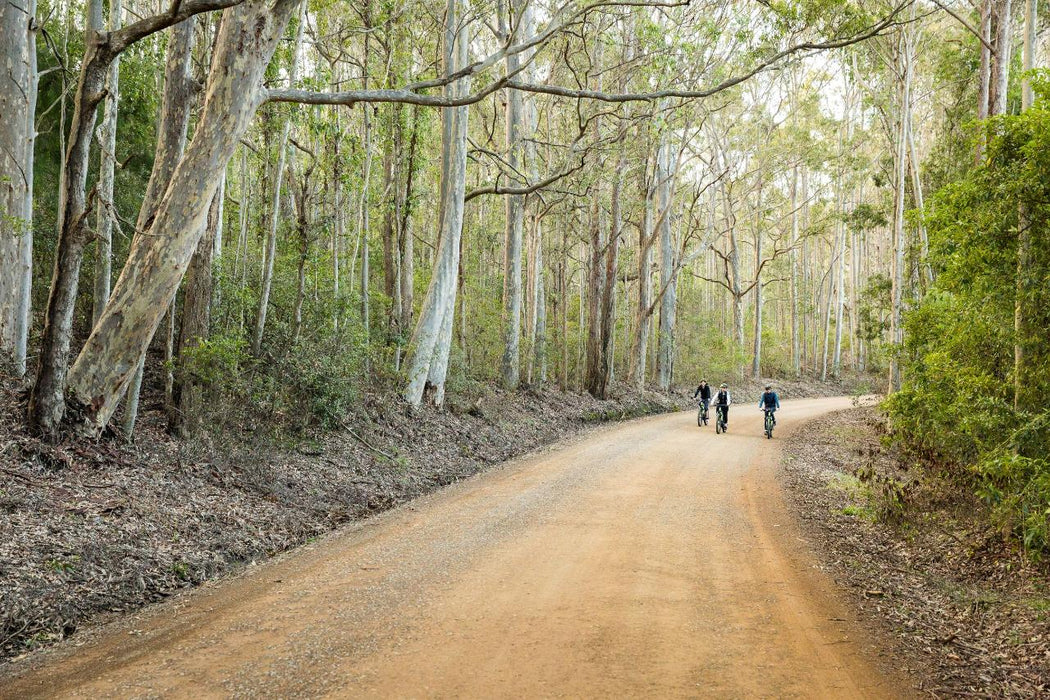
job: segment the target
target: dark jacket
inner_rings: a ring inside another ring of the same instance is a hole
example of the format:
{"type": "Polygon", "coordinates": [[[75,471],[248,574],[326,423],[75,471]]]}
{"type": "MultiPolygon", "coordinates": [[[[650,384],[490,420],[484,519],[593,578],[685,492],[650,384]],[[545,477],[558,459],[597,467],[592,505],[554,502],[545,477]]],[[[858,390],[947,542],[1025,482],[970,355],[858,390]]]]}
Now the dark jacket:
{"type": "Polygon", "coordinates": [[[775,391],[769,391],[763,393],[760,398],[759,405],[760,408],[773,409],[779,409],[780,407],[779,398],[775,391]]]}
{"type": "Polygon", "coordinates": [[[711,400],[711,389],[710,385],[704,384],[698,386],[692,398],[696,399],[698,395],[701,399],[707,400],[711,400]]]}

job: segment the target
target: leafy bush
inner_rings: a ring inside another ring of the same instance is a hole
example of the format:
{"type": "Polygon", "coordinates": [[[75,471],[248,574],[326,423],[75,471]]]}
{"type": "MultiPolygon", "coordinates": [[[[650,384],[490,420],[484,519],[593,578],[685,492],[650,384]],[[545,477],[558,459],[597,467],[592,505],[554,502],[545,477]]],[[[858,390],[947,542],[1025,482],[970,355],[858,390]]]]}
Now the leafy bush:
{"type": "Polygon", "coordinates": [[[936,283],[905,317],[906,343],[901,357],[905,386],[885,402],[897,441],[907,450],[928,462],[946,466],[959,484],[973,489],[990,506],[994,524],[1018,540],[1033,557],[1050,551],[1050,419],[1045,408],[1050,391],[1050,161],[1050,114],[1044,101],[1022,115],[998,118],[988,124],[987,161],[933,195],[926,216],[936,283]],[[1022,348],[1024,363],[1015,365],[1015,348],[1022,348]],[[1025,237],[1032,242],[1026,253],[1018,243],[1025,237]],[[1022,324],[1015,325],[1015,308],[1021,308],[1022,324]]]}

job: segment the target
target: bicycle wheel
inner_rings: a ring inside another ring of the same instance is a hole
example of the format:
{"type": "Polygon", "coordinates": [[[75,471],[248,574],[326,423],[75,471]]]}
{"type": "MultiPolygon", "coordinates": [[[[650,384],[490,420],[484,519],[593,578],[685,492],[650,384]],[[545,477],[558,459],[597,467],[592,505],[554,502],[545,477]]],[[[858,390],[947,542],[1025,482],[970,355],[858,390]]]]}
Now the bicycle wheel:
{"type": "Polygon", "coordinates": [[[702,409],[698,409],[698,413],[697,418],[698,427],[702,427],[703,423],[703,414],[702,409]]]}

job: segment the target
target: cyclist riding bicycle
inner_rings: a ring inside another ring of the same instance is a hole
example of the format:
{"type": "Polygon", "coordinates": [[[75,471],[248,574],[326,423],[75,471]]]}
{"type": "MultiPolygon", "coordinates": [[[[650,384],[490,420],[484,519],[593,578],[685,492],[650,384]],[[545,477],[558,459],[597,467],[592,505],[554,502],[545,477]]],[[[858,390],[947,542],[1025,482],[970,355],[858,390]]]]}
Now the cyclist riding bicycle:
{"type": "Polygon", "coordinates": [[[711,388],[707,383],[706,379],[702,379],[693,396],[693,399],[696,400],[698,396],[705,409],[709,408],[711,400],[711,388]]]}
{"type": "Polygon", "coordinates": [[[760,396],[759,407],[761,410],[768,411],[773,414],[773,423],[776,424],[775,413],[780,407],[779,397],[776,392],[772,390],[772,387],[767,385],[764,393],[760,396]]]}
{"type": "Polygon", "coordinates": [[[723,410],[724,422],[724,426],[728,427],[729,406],[731,405],[731,396],[726,383],[722,383],[719,390],[714,398],[714,402],[716,409],[716,414],[719,409],[723,410]]]}

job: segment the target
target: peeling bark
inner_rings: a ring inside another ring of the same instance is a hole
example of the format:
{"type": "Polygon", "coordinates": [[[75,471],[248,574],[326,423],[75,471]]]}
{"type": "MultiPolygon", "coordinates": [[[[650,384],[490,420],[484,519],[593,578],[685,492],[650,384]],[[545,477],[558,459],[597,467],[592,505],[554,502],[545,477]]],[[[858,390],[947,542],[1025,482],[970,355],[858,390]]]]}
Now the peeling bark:
{"type": "Polygon", "coordinates": [[[168,187],[159,205],[150,236],[139,236],[133,243],[129,258],[117,282],[110,301],[69,373],[70,397],[82,407],[87,431],[98,431],[106,424],[178,287],[203,232],[208,209],[228,163],[257,109],[263,73],[296,5],[296,0],[275,0],[271,3],[248,3],[225,10],[208,79],[204,106],[192,141],[173,173],[168,187]]]}

